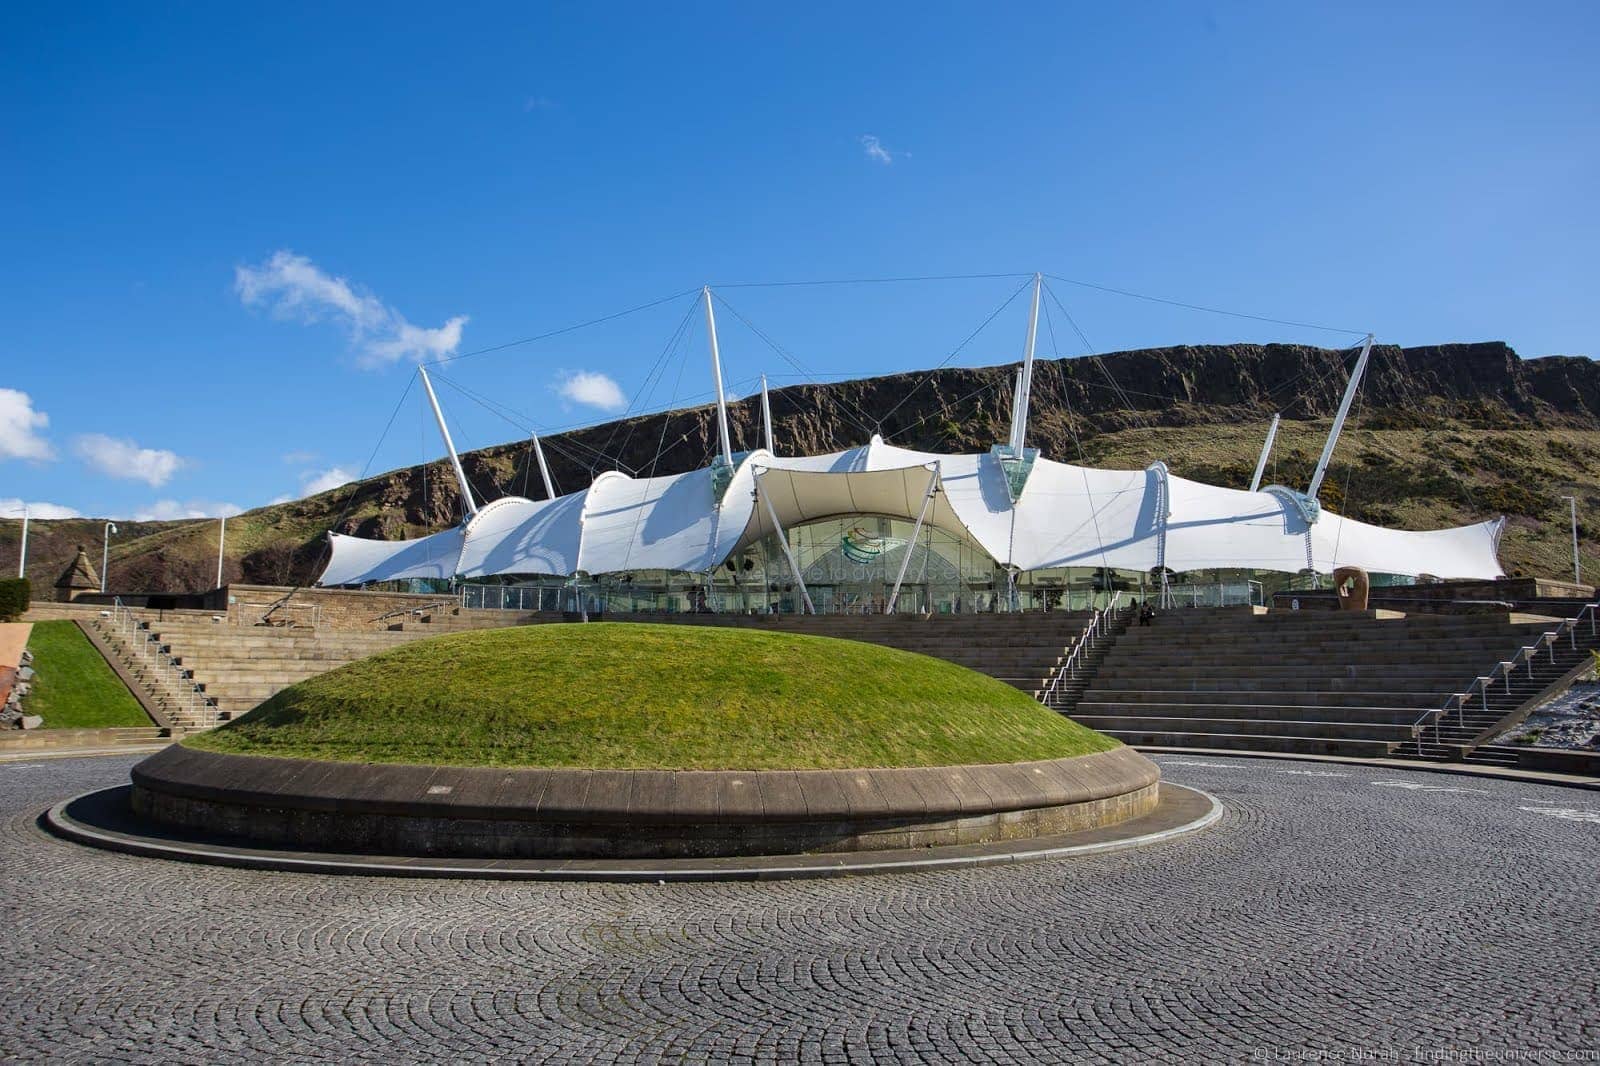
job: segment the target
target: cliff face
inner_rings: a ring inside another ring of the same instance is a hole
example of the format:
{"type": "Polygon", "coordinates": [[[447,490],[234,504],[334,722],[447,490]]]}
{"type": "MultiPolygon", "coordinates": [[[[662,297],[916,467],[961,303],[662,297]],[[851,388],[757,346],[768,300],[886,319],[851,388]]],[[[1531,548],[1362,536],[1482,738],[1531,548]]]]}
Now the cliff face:
{"type": "MultiPolygon", "coordinates": [[[[1513,528],[1502,548],[1508,568],[1560,573],[1565,527],[1555,528],[1557,485],[1600,483],[1600,365],[1583,357],[1522,358],[1501,342],[1409,347],[1377,346],[1334,466],[1324,501],[1357,517],[1406,527],[1434,526],[1509,514],[1513,528]]],[[[1036,364],[1028,442],[1054,459],[1131,467],[1163,458],[1177,474],[1244,488],[1272,412],[1286,420],[1275,455],[1282,481],[1297,482],[1307,475],[1337,405],[1355,353],[1293,345],[1222,345],[1151,349],[1036,364]]],[[[778,448],[787,454],[828,452],[860,444],[877,432],[896,445],[932,451],[983,451],[1006,436],[1015,364],[983,368],[956,368],[774,390],[771,397],[778,448]]],[[[452,475],[442,461],[388,473],[308,499],[253,511],[230,520],[226,579],[282,583],[311,580],[319,567],[325,529],[392,540],[446,527],[461,513],[452,475]]],[[[643,475],[681,473],[707,464],[716,447],[715,409],[705,406],[607,423],[545,439],[546,453],[559,492],[576,491],[605,469],[643,475]]],[[[149,523],[113,544],[112,585],[166,592],[207,587],[215,575],[215,523],[149,523]]],[[[543,495],[527,441],[466,453],[462,461],[479,496],[543,495]]],[[[98,522],[36,523],[28,571],[48,586],[80,542],[99,541],[98,522]]],[[[758,397],[730,405],[731,435],[736,451],[760,443],[758,397]]],[[[0,524],[0,566],[15,565],[17,522],[0,524]]]]}
{"type": "MultiPolygon", "coordinates": [[[[1093,437],[1143,427],[1225,424],[1268,419],[1276,411],[1291,421],[1333,417],[1355,354],[1293,345],[1228,345],[1137,350],[1088,359],[1041,361],[1036,365],[1028,440],[1050,457],[1066,460],[1093,453],[1093,437]]],[[[1495,428],[1600,429],[1600,364],[1585,358],[1557,357],[1523,361],[1507,344],[1493,342],[1407,348],[1376,345],[1355,412],[1358,419],[1386,428],[1495,428]]],[[[876,431],[896,445],[932,451],[984,450],[1005,437],[1016,364],[978,369],[958,368],[775,390],[770,395],[778,447],[787,454],[828,452],[864,443],[876,431]]],[[[607,468],[637,474],[682,472],[706,465],[716,448],[715,411],[709,405],[600,425],[550,438],[545,448],[559,491],[573,491],[607,468]]],[[[464,458],[471,482],[490,497],[539,485],[525,442],[472,452],[464,458]]],[[[730,432],[735,450],[753,449],[760,441],[759,400],[753,397],[730,405],[730,432]]],[[[382,498],[398,505],[404,495],[408,525],[438,519],[397,486],[385,486],[382,498]]],[[[436,463],[428,475],[448,494],[453,484],[447,467],[436,463]]],[[[414,471],[396,472],[408,484],[418,481],[414,471]]]]}

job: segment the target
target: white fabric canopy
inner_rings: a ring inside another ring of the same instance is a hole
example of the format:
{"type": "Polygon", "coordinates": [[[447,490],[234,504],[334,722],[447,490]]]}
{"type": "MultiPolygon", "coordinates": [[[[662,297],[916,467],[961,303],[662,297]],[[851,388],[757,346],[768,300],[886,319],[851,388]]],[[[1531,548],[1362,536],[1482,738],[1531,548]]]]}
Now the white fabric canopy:
{"type": "Polygon", "coordinates": [[[541,502],[511,496],[488,504],[465,525],[413,541],[383,542],[332,534],[333,557],[318,584],[343,585],[416,577],[601,574],[638,570],[706,572],[773,531],[765,503],[757,507],[757,480],[785,528],[844,515],[871,514],[914,520],[932,476],[938,490],[925,519],[930,526],[975,544],[1001,565],[1024,570],[1072,566],[1148,570],[1161,564],[1175,571],[1235,568],[1293,572],[1354,564],[1381,573],[1486,579],[1502,576],[1496,550],[1503,519],[1428,533],[1388,530],[1326,512],[1309,527],[1293,503],[1270,492],[1245,492],[1170,476],[1160,463],[1135,471],[1100,470],[1036,458],[1018,502],[1012,503],[1002,463],[992,454],[937,455],[894,447],[875,437],[863,447],[812,457],[777,457],[762,449],[742,456],[720,503],[714,496],[712,470],[642,479],[607,471],[583,491],[541,502]]]}

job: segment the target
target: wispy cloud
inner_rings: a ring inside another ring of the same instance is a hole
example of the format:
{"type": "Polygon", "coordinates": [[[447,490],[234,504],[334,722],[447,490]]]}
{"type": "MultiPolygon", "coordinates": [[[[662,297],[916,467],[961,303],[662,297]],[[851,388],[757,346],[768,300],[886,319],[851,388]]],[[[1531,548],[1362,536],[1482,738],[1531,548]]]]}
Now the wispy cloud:
{"type": "Polygon", "coordinates": [[[554,101],[544,96],[531,96],[525,99],[523,106],[524,112],[546,111],[558,109],[559,105],[554,101]]]}
{"type": "MultiPolygon", "coordinates": [[[[52,503],[36,501],[27,501],[26,506],[30,519],[61,519],[82,517],[80,512],[72,508],[52,503]]],[[[21,519],[24,511],[24,501],[19,498],[0,498],[0,518],[8,518],[21,519]]]]}
{"type": "Polygon", "coordinates": [[[885,166],[893,164],[897,158],[910,158],[910,152],[889,149],[876,134],[863,134],[858,139],[865,155],[868,159],[885,166]]]}
{"type": "Polygon", "coordinates": [[[304,496],[312,496],[336,488],[354,481],[357,475],[342,467],[337,466],[321,471],[307,471],[302,477],[301,489],[304,496]]]}
{"type": "Polygon", "coordinates": [[[73,451],[91,467],[112,477],[143,481],[155,488],[165,484],[187,461],[169,450],[145,448],[130,440],[115,438],[102,434],[87,434],[74,438],[73,451]]]}
{"type": "Polygon", "coordinates": [[[580,371],[563,375],[557,386],[557,393],[571,402],[607,411],[615,411],[626,407],[626,400],[619,385],[609,376],[600,372],[580,371]]]}
{"type": "Polygon", "coordinates": [[[297,450],[284,453],[281,457],[283,463],[293,465],[301,465],[312,462],[318,458],[318,453],[310,451],[297,450]]]}
{"type": "Polygon", "coordinates": [[[243,513],[243,508],[233,503],[218,501],[193,500],[181,502],[170,499],[161,499],[146,507],[135,512],[132,517],[132,521],[171,521],[175,520],[229,517],[243,513]]]}
{"type": "Polygon", "coordinates": [[[238,266],[235,271],[235,292],[246,306],[265,306],[277,317],[308,323],[332,319],[344,327],[361,366],[377,367],[408,359],[419,362],[452,354],[458,349],[468,316],[454,316],[438,327],[417,327],[374,295],[346,279],[325,273],[307,257],[282,249],[257,266],[238,266]]]}
{"type": "Polygon", "coordinates": [[[25,392],[8,388],[0,388],[0,459],[23,459],[41,461],[55,459],[55,453],[50,443],[39,433],[49,425],[49,418],[43,411],[34,411],[31,397],[25,392]]]}

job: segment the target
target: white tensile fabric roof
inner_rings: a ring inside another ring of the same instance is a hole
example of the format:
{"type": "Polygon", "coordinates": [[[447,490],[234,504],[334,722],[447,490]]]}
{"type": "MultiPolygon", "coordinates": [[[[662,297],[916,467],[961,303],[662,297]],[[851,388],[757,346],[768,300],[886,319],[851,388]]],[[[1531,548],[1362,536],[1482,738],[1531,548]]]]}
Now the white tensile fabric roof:
{"type": "Polygon", "coordinates": [[[932,483],[938,490],[927,511],[927,524],[978,545],[1000,565],[1025,570],[1065,566],[1168,569],[1237,568],[1296,572],[1310,566],[1323,573],[1346,564],[1385,573],[1489,580],[1502,575],[1496,549],[1503,519],[1438,531],[1410,532],[1380,528],[1327,512],[1309,526],[1293,503],[1274,493],[1221,488],[1170,476],[1161,463],[1138,471],[1100,470],[1036,458],[1018,502],[1011,502],[1001,462],[992,454],[938,455],[894,447],[875,437],[868,445],[827,455],[789,458],[758,450],[741,456],[719,507],[710,470],[639,479],[608,471],[580,492],[538,502],[512,496],[492,502],[461,527],[411,541],[377,541],[331,533],[333,552],[319,585],[344,585],[416,577],[601,574],[637,570],[707,572],[772,531],[768,501],[785,529],[820,519],[863,513],[914,520],[932,483]]]}

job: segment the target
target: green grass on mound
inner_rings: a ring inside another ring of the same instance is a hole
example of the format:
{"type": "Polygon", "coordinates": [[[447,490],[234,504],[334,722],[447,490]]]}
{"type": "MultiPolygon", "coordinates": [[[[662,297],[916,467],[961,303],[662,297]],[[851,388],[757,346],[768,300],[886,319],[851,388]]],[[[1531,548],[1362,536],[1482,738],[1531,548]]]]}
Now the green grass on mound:
{"type": "Polygon", "coordinates": [[[940,660],[853,641],[726,628],[625,623],[533,626],[454,635],[416,642],[291,686],[236,721],[183,742],[208,751],[360,762],[641,769],[778,769],[882,767],[1013,762],[1075,756],[1117,747],[1119,743],[1059,716],[1003,682],[940,660]]]}
{"type": "Polygon", "coordinates": [[[32,689],[24,702],[25,713],[43,716],[45,728],[151,727],[153,722],[96,649],[71,620],[53,620],[33,624],[27,646],[34,656],[35,677],[32,689]]]}

